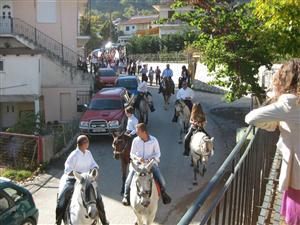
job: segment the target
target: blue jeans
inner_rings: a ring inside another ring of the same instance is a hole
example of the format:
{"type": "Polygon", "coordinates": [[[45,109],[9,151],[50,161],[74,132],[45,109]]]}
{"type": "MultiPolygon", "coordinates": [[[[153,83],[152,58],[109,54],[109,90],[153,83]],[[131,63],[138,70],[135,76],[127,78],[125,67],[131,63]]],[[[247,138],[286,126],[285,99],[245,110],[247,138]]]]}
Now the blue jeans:
{"type": "MultiPolygon", "coordinates": [[[[160,170],[157,164],[153,164],[152,169],[151,168],[155,181],[157,181],[159,184],[161,189],[164,190],[165,190],[166,184],[166,182],[160,171],[160,170]]],[[[125,184],[124,196],[127,197],[129,195],[130,187],[135,171],[132,169],[130,169],[125,184]]]]}

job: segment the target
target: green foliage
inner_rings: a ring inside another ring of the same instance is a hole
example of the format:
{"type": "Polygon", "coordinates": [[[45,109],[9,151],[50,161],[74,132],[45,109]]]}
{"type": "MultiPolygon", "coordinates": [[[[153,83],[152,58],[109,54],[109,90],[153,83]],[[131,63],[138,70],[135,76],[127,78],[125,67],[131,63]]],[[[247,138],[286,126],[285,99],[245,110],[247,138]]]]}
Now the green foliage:
{"type": "MultiPolygon", "coordinates": [[[[200,52],[201,62],[207,65],[209,72],[213,73],[215,78],[213,83],[230,89],[225,98],[229,101],[237,99],[250,92],[259,95],[264,91],[259,87],[257,74],[259,67],[263,65],[270,66],[273,59],[271,52],[271,48],[268,43],[268,36],[269,34],[260,29],[260,22],[253,14],[253,8],[248,4],[242,4],[234,6],[223,2],[203,0],[200,4],[195,5],[194,11],[188,12],[184,14],[175,14],[174,18],[187,22],[191,27],[190,35],[197,38],[192,42],[192,46],[200,52]]],[[[185,1],[177,1],[174,7],[180,7],[187,3],[185,1]]]]}
{"type": "Polygon", "coordinates": [[[254,14],[260,19],[262,23],[262,27],[266,32],[270,33],[270,44],[273,44],[274,54],[277,54],[283,56],[287,55],[287,57],[300,57],[300,1],[294,0],[255,0],[253,2],[254,14]]]}
{"type": "Polygon", "coordinates": [[[170,35],[164,35],[161,39],[157,36],[144,36],[138,37],[136,36],[130,39],[129,43],[127,45],[127,50],[129,54],[151,54],[162,53],[179,52],[184,50],[185,46],[193,41],[195,37],[191,35],[187,34],[183,35],[184,34],[172,34],[170,35]]]}
{"type": "Polygon", "coordinates": [[[127,50],[129,54],[133,54],[152,53],[156,53],[160,51],[161,42],[160,41],[159,37],[155,36],[144,36],[140,37],[134,36],[136,37],[131,38],[128,44],[127,45],[127,50]]]}
{"type": "Polygon", "coordinates": [[[20,181],[24,180],[32,176],[32,172],[27,170],[17,170],[9,169],[5,169],[0,171],[0,176],[8,178],[12,180],[19,181],[20,181]]]}
{"type": "Polygon", "coordinates": [[[24,112],[18,120],[16,124],[12,127],[7,129],[6,131],[9,132],[14,133],[29,134],[31,135],[36,133],[34,132],[40,133],[41,131],[44,127],[45,123],[44,118],[39,115],[40,114],[36,115],[35,114],[34,112],[24,112]],[[38,118],[40,122],[38,123],[36,123],[36,122],[38,118]],[[37,128],[38,126],[39,128],[39,129],[37,128]]]}

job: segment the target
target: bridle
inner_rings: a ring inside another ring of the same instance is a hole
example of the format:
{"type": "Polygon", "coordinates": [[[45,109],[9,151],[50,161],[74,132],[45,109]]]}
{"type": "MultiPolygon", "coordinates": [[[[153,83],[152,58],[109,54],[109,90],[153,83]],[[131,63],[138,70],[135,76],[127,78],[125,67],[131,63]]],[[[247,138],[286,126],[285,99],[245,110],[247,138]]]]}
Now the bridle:
{"type": "MultiPolygon", "coordinates": [[[[89,218],[88,213],[88,208],[90,205],[97,204],[96,200],[97,198],[97,191],[96,193],[95,188],[92,183],[93,182],[87,181],[86,188],[84,191],[80,190],[82,200],[82,204],[84,207],[86,211],[85,219],[86,218],[87,219],[89,218]],[[86,197],[88,192],[90,195],[91,190],[91,188],[93,192],[95,197],[95,200],[89,200],[90,196],[88,197],[89,201],[86,201],[86,197]]],[[[91,225],[93,225],[97,224],[97,219],[95,219],[91,225]]],[[[97,206],[96,207],[97,209],[97,206]]]]}
{"type": "MultiPolygon", "coordinates": [[[[117,155],[122,155],[124,154],[129,143],[129,141],[127,141],[124,139],[122,139],[123,145],[121,148],[121,151],[117,151],[117,147],[115,143],[113,146],[114,150],[114,154],[117,155]]],[[[120,138],[119,136],[118,138],[120,138]]]]}
{"type": "Polygon", "coordinates": [[[148,172],[143,172],[137,173],[136,171],[137,175],[138,176],[140,176],[144,177],[148,175],[146,174],[150,174],[150,180],[149,178],[150,186],[150,190],[145,192],[141,192],[139,186],[138,179],[136,182],[137,194],[140,198],[144,197],[142,198],[150,199],[152,195],[152,190],[153,178],[152,180],[153,176],[152,173],[148,172]]]}

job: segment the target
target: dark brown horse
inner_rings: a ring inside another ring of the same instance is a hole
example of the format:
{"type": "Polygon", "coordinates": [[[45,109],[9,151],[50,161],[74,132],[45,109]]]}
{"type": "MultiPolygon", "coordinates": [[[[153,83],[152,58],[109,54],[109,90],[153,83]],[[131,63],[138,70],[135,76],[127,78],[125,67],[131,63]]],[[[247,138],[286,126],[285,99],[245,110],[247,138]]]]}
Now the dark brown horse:
{"type": "Polygon", "coordinates": [[[164,109],[167,110],[168,106],[170,103],[170,99],[172,94],[173,94],[174,87],[173,80],[172,82],[171,78],[165,77],[164,79],[163,77],[161,89],[163,95],[164,101],[164,109]]]}
{"type": "Polygon", "coordinates": [[[130,160],[130,152],[132,140],[130,136],[125,135],[125,132],[118,134],[113,132],[112,134],[113,138],[113,144],[112,142],[113,152],[113,157],[117,160],[121,159],[119,160],[121,161],[122,177],[122,184],[121,193],[123,196],[124,190],[124,188],[129,166],[130,160]]]}

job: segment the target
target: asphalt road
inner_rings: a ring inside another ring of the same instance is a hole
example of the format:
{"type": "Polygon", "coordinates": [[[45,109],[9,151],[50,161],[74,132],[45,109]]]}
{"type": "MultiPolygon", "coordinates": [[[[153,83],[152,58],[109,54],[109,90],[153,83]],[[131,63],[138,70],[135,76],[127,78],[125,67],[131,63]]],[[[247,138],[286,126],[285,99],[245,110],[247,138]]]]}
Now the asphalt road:
{"type": "MultiPolygon", "coordinates": [[[[176,224],[224,160],[231,150],[235,143],[235,129],[242,125],[234,118],[229,119],[220,117],[223,112],[221,110],[219,116],[215,116],[219,112],[211,114],[209,110],[218,106],[227,107],[221,101],[222,96],[208,93],[197,92],[195,100],[201,102],[208,118],[206,129],[211,135],[215,137],[215,154],[210,160],[207,172],[204,177],[200,177],[197,187],[192,185],[192,170],[190,166],[190,159],[182,157],[183,145],[178,143],[179,128],[177,124],[171,122],[173,114],[175,97],[173,95],[171,105],[167,112],[164,110],[162,96],[157,94],[157,88],[153,87],[151,91],[153,95],[156,111],[150,115],[149,126],[150,133],[158,139],[161,149],[161,159],[160,168],[167,182],[167,190],[172,198],[172,203],[168,205],[164,205],[160,201],[155,221],[156,224],[168,224],[172,225],[176,224]]],[[[135,219],[132,209],[121,204],[120,190],[121,186],[121,173],[120,162],[113,159],[112,155],[111,138],[106,136],[94,138],[91,143],[90,149],[101,170],[98,182],[103,199],[108,219],[111,224],[133,224],[135,219]]],[[[62,176],[64,157],[51,165],[48,172],[49,179],[34,195],[35,202],[40,211],[39,224],[54,224],[55,218],[55,209],[59,178],[62,176]]],[[[245,106],[245,102],[241,105],[245,106]]]]}

